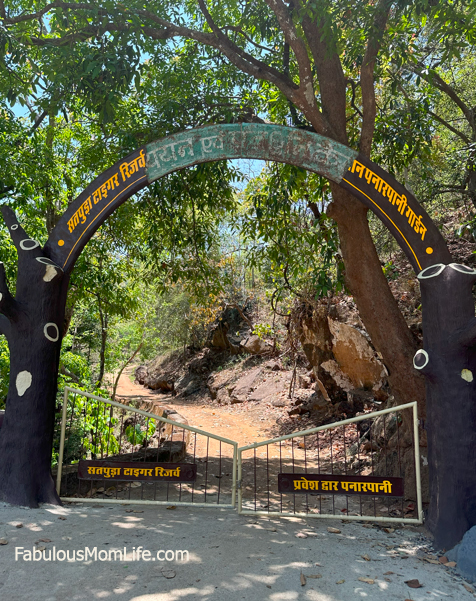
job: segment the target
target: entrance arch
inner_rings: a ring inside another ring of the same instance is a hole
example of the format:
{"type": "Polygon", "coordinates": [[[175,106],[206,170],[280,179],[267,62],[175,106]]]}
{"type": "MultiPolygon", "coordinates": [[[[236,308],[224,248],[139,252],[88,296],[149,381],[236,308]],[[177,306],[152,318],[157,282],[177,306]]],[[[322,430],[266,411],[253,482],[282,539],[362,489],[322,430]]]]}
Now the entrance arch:
{"type": "Polygon", "coordinates": [[[347,147],[321,135],[283,126],[260,124],[232,124],[207,126],[182,132],[145,145],[118,162],[95,179],[68,208],[52,232],[44,249],[46,254],[67,273],[71,272],[77,258],[92,235],[114,210],[134,194],[157,179],[170,173],[196,164],[224,159],[247,158],[289,163],[319,174],[343,186],[376,214],[391,232],[408,258],[416,273],[436,263],[450,263],[451,257],[444,240],[435,224],[410,192],[388,173],[362,155],[347,147]]]}

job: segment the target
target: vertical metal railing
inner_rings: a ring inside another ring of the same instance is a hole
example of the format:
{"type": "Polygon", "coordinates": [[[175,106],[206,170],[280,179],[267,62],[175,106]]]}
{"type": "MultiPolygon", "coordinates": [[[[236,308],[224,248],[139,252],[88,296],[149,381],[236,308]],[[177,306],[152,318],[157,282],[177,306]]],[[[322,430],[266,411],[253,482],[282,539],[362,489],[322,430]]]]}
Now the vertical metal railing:
{"type": "Polygon", "coordinates": [[[238,448],[238,512],[244,514],[308,517],[407,523],[423,523],[417,403],[413,402],[349,419],[264,441],[238,448]],[[279,493],[277,483],[278,473],[319,474],[346,476],[386,476],[405,477],[406,482],[413,482],[416,507],[411,503],[404,507],[404,498],[384,498],[377,495],[372,496],[331,494],[311,492],[305,494],[279,493]],[[401,413],[406,411],[411,414],[412,426],[411,430],[413,449],[406,452],[412,452],[413,466],[402,462],[400,444],[401,413]],[[395,430],[392,434],[395,439],[391,450],[388,445],[388,434],[389,424],[395,430]],[[378,435],[379,426],[383,432],[378,435]]]}
{"type": "Polygon", "coordinates": [[[163,504],[228,507],[236,507],[237,473],[237,442],[203,430],[86,392],[65,386],[60,435],[56,484],[58,493],[64,501],[82,501],[108,503],[163,504]],[[165,460],[171,463],[183,462],[197,464],[197,479],[194,483],[154,482],[115,482],[103,480],[103,487],[99,486],[99,478],[94,487],[93,481],[77,480],[77,470],[75,464],[81,459],[96,459],[145,461],[166,461],[160,457],[168,454],[172,459],[165,460]],[[68,451],[69,456],[65,465],[65,452],[69,438],[77,443],[74,452],[68,451]],[[106,484],[113,484],[115,498],[107,497],[106,484]],[[172,458],[180,452],[179,462],[172,458]],[[72,493],[72,483],[76,488],[76,492],[72,493]],[[89,491],[84,492],[84,486],[89,486],[89,491]]]}

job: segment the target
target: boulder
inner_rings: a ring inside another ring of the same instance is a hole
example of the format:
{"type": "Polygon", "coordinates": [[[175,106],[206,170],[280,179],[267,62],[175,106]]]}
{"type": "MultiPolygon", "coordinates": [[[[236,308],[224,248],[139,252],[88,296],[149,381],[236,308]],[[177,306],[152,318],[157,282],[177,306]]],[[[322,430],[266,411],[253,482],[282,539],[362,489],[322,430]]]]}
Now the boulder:
{"type": "Polygon", "coordinates": [[[228,323],[224,321],[220,321],[211,334],[211,338],[210,345],[215,348],[225,350],[230,347],[230,341],[228,340],[227,333],[229,329],[228,323]]]}
{"type": "Polygon", "coordinates": [[[142,385],[143,385],[148,375],[148,371],[146,366],[144,365],[140,365],[135,371],[135,378],[138,383],[142,385]]]}
{"type": "Polygon", "coordinates": [[[322,362],[333,358],[332,351],[332,337],[329,329],[328,320],[328,312],[327,303],[314,306],[306,305],[301,308],[301,316],[298,332],[303,349],[310,364],[317,368],[322,362]]]}
{"type": "Polygon", "coordinates": [[[333,354],[342,371],[350,380],[353,384],[352,388],[380,389],[386,376],[388,375],[384,365],[377,359],[371,346],[365,337],[355,328],[346,324],[334,320],[329,317],[328,321],[333,343],[333,354]]]}
{"type": "Polygon", "coordinates": [[[256,335],[251,335],[253,336],[248,337],[245,341],[241,343],[241,347],[247,352],[254,355],[259,355],[267,352],[271,352],[272,348],[270,344],[265,341],[261,339],[256,335]]]}
{"type": "Polygon", "coordinates": [[[246,374],[236,381],[231,392],[230,397],[232,403],[244,402],[247,398],[249,394],[257,384],[262,372],[261,368],[257,368],[252,370],[246,374]]]}
{"type": "Polygon", "coordinates": [[[282,366],[280,362],[275,360],[271,360],[264,364],[264,367],[272,371],[278,371],[282,370],[282,366]]]}
{"type": "Polygon", "coordinates": [[[164,379],[163,376],[149,376],[145,380],[144,385],[153,390],[159,390],[163,392],[172,392],[174,389],[174,382],[171,380],[164,379]]]}
{"type": "Polygon", "coordinates": [[[332,413],[333,407],[323,396],[318,390],[318,392],[309,390],[300,390],[295,400],[296,407],[287,412],[290,415],[294,415],[307,413],[314,416],[320,424],[325,416],[326,417],[332,413]]]}
{"type": "Polygon", "coordinates": [[[472,526],[465,534],[461,542],[456,547],[446,554],[448,560],[457,562],[457,568],[460,574],[466,579],[476,584],[476,526],[472,526]]]}
{"type": "Polygon", "coordinates": [[[197,354],[188,364],[188,368],[191,373],[198,374],[203,374],[209,372],[213,361],[213,357],[211,352],[208,347],[197,354]]]}
{"type": "Polygon", "coordinates": [[[196,379],[191,379],[188,383],[180,393],[182,397],[186,397],[196,392],[201,388],[201,384],[200,380],[196,379]]]}
{"type": "Polygon", "coordinates": [[[289,372],[285,376],[281,375],[276,375],[270,376],[262,383],[249,395],[248,400],[253,401],[270,401],[270,402],[283,393],[287,393],[290,385],[290,377],[289,372]]]}
{"type": "Polygon", "coordinates": [[[322,363],[321,367],[332,380],[332,382],[336,388],[343,390],[345,392],[349,392],[354,389],[354,384],[350,379],[342,370],[336,361],[332,360],[329,360],[322,363]]]}
{"type": "Polygon", "coordinates": [[[231,374],[227,371],[212,374],[207,381],[207,385],[212,399],[217,399],[220,391],[224,390],[227,396],[228,394],[234,387],[233,381],[234,383],[235,374],[231,374]]]}

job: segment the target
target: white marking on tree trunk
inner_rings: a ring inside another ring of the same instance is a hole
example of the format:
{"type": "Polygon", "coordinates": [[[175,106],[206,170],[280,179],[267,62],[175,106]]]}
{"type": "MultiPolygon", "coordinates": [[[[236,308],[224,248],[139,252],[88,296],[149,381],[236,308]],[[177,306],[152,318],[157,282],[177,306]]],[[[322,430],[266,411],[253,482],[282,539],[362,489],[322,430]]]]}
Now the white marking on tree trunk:
{"type": "Polygon", "coordinates": [[[58,269],[62,269],[50,259],[47,257],[36,257],[36,260],[41,263],[47,265],[52,265],[56,267],[58,269]]]}
{"type": "Polygon", "coordinates": [[[470,370],[466,369],[463,369],[461,373],[461,378],[468,382],[472,382],[473,380],[473,374],[470,370]]]}
{"type": "Polygon", "coordinates": [[[476,274],[476,270],[472,268],[462,264],[452,263],[451,262],[448,266],[454,270],[459,272],[462,273],[472,275],[472,274],[476,274]]]}
{"type": "Polygon", "coordinates": [[[23,396],[27,389],[31,386],[32,380],[32,376],[30,372],[26,371],[22,371],[17,375],[16,380],[16,386],[19,397],[23,396]]]}
{"type": "Polygon", "coordinates": [[[27,251],[32,250],[39,246],[40,245],[38,241],[30,239],[27,239],[20,241],[20,245],[21,249],[27,251]]]}
{"type": "Polygon", "coordinates": [[[18,224],[13,224],[10,229],[13,231],[17,229],[18,229],[19,225],[18,227],[18,224]]]}
{"type": "Polygon", "coordinates": [[[447,266],[444,264],[439,263],[433,265],[426,268],[417,275],[418,280],[427,279],[438,276],[447,266]]]}
{"type": "Polygon", "coordinates": [[[53,342],[56,342],[59,338],[59,330],[58,326],[54,323],[53,322],[49,322],[45,324],[44,329],[44,334],[47,339],[53,342]],[[48,332],[48,328],[54,328],[55,332],[54,336],[49,335],[48,332]]]}
{"type": "Polygon", "coordinates": [[[44,281],[47,282],[51,281],[57,274],[56,268],[52,265],[46,265],[46,270],[45,274],[43,278],[44,281]]]}
{"type": "Polygon", "coordinates": [[[414,358],[413,359],[413,364],[414,368],[420,370],[427,366],[429,362],[429,357],[428,353],[424,350],[423,349],[419,349],[415,354],[414,358]],[[420,366],[417,362],[418,359],[423,359],[423,361],[420,366]]]}
{"type": "Polygon", "coordinates": [[[427,457],[426,457],[423,455],[421,455],[422,463],[424,467],[427,466],[428,466],[428,461],[427,457]]]}
{"type": "Polygon", "coordinates": [[[0,302],[2,300],[3,296],[2,292],[1,294],[0,292],[0,302]]]}

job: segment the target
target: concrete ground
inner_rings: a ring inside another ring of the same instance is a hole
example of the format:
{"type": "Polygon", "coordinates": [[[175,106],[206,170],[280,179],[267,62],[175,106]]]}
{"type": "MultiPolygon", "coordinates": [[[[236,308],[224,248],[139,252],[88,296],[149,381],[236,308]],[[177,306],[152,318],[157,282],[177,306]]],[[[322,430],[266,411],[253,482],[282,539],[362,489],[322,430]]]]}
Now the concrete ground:
{"type": "Polygon", "coordinates": [[[233,510],[205,508],[123,505],[90,505],[47,506],[34,510],[0,505],[0,597],[4,601],[89,601],[99,599],[126,601],[235,601],[334,601],[359,599],[372,600],[418,601],[438,599],[474,600],[473,587],[460,578],[454,568],[440,564],[429,539],[421,529],[406,527],[387,531],[371,525],[330,520],[272,519],[239,515],[233,510]],[[103,561],[78,558],[77,552],[87,547],[104,559],[111,550],[126,550],[125,561],[103,561]],[[166,561],[161,551],[189,551],[189,561],[166,561]],[[35,548],[37,558],[56,554],[56,561],[27,561],[35,548]],[[142,559],[143,550],[150,552],[150,562],[142,559]],[[137,560],[137,550],[141,546],[141,559],[137,560]],[[68,551],[70,560],[61,560],[68,551]],[[341,532],[328,532],[329,527],[341,532]]]}

